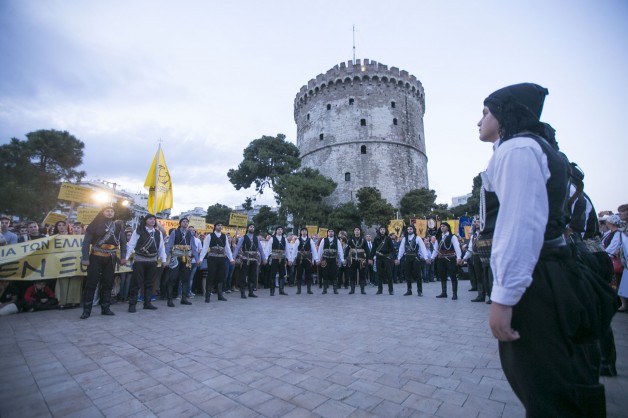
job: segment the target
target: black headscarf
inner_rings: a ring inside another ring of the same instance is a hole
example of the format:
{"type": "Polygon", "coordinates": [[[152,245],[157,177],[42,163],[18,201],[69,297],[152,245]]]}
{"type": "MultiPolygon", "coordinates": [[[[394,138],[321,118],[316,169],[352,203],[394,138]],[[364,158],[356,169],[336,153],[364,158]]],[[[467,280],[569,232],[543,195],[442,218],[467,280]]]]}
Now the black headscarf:
{"type": "Polygon", "coordinates": [[[500,137],[504,140],[508,139],[521,132],[528,131],[542,136],[546,135],[545,126],[539,122],[543,108],[545,97],[549,93],[547,89],[536,84],[530,83],[522,83],[505,87],[494,92],[485,99],[484,105],[488,107],[492,115],[498,120],[500,127],[500,137]]]}

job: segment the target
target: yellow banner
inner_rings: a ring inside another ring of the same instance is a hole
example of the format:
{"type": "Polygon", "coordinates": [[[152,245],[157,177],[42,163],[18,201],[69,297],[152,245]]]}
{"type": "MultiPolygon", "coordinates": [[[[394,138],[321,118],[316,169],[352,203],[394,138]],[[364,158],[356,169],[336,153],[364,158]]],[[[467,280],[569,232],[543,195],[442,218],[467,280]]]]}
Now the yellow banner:
{"type": "Polygon", "coordinates": [[[77,209],[77,221],[85,225],[89,225],[102,209],[97,208],[85,207],[81,207],[77,209]]]}
{"type": "Polygon", "coordinates": [[[58,199],[63,200],[82,203],[86,203],[91,201],[93,190],[90,188],[69,183],[62,183],[59,192],[58,199]]]}
{"type": "Polygon", "coordinates": [[[328,229],[326,228],[319,228],[319,236],[320,238],[324,238],[327,237],[327,233],[328,229]]]}
{"type": "Polygon", "coordinates": [[[189,219],[189,225],[194,227],[197,231],[206,229],[206,223],[205,218],[196,216],[190,216],[189,219]]]}
{"type": "Polygon", "coordinates": [[[248,223],[248,216],[249,215],[232,212],[230,214],[229,225],[233,226],[246,227],[248,223]]]}
{"type": "MultiPolygon", "coordinates": [[[[9,280],[21,280],[28,281],[53,279],[61,277],[86,276],[86,267],[80,264],[82,246],[84,235],[55,235],[52,236],[17,244],[8,245],[0,247],[0,279],[9,280]]],[[[133,270],[124,266],[119,266],[117,272],[128,272],[133,270]]]]}
{"type": "Polygon", "coordinates": [[[316,235],[318,231],[318,226],[316,226],[306,225],[307,231],[308,229],[308,234],[311,236],[316,235]]]}
{"type": "MultiPolygon", "coordinates": [[[[179,220],[167,220],[159,219],[158,223],[164,227],[167,233],[173,228],[179,228],[179,220]]],[[[222,233],[234,236],[244,230],[243,228],[228,226],[223,226],[222,233]]],[[[202,228],[195,226],[195,229],[198,234],[202,233],[205,234],[213,232],[213,224],[204,223],[202,228]]]]}
{"type": "Polygon", "coordinates": [[[398,236],[397,237],[401,236],[401,234],[403,234],[404,223],[404,219],[397,219],[393,220],[390,220],[388,226],[388,232],[390,233],[394,233],[398,236]]]}
{"type": "Polygon", "coordinates": [[[457,219],[453,219],[455,220],[447,220],[442,222],[447,222],[451,227],[451,233],[454,235],[458,235],[459,229],[459,220],[457,219]]]}
{"type": "Polygon", "coordinates": [[[417,231],[417,236],[422,237],[426,237],[427,235],[427,220],[423,219],[417,219],[413,218],[411,221],[414,225],[417,231]]]}
{"type": "Polygon", "coordinates": [[[66,221],[67,217],[66,215],[58,213],[53,212],[49,212],[43,221],[44,226],[45,225],[54,225],[56,222],[61,221],[66,221]]]}

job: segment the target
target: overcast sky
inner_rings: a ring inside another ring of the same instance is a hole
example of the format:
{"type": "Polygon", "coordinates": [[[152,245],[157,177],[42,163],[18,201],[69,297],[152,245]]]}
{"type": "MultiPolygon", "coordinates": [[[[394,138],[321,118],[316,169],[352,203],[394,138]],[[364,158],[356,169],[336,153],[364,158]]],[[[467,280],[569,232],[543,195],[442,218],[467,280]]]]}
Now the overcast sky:
{"type": "MultiPolygon", "coordinates": [[[[425,133],[430,188],[436,190],[439,203],[451,204],[451,197],[469,193],[473,177],[484,169],[493,149],[477,139],[483,99],[499,87],[520,82],[534,82],[549,88],[542,119],[556,127],[560,148],[585,171],[585,188],[599,210],[616,210],[619,204],[628,203],[627,189],[619,176],[625,177],[628,141],[625,137],[626,103],[628,96],[628,2],[622,0],[430,1],[296,1],[170,1],[0,0],[0,145],[39,129],[67,130],[86,144],[83,168],[90,178],[116,182],[129,192],[140,191],[160,138],[174,185],[174,213],[219,203],[235,206],[254,190],[235,191],[225,174],[242,160],[242,151],[254,138],[283,133],[296,144],[296,125],[293,118],[293,101],[302,84],[352,56],[352,24],[356,26],[356,58],[366,58],[406,70],[421,80],[426,94],[425,133]]],[[[274,204],[271,193],[257,203],[274,204]]]]}

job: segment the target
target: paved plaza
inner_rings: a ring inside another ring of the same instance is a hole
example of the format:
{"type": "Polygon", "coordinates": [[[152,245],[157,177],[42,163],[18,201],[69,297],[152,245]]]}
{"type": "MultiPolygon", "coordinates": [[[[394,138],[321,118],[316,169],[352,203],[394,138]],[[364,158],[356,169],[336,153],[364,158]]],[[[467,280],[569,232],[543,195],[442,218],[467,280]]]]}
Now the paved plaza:
{"type": "MultiPolygon", "coordinates": [[[[288,296],[269,296],[269,290],[259,290],[257,299],[240,299],[239,293],[227,295],[228,302],[218,302],[214,295],[210,304],[197,297],[191,306],[166,307],[165,301],[156,301],[157,311],[138,310],[134,315],[126,312],[127,304],[113,304],[114,317],[101,316],[97,306],[88,320],[80,320],[81,309],[21,314],[0,318],[0,417],[195,417],[206,416],[237,417],[431,417],[523,417],[525,412],[505,380],[499,361],[496,342],[487,326],[489,305],[469,301],[476,293],[467,291],[470,282],[461,282],[458,301],[435,299],[440,290],[439,282],[424,285],[424,297],[404,296],[405,284],[395,285],[395,295],[376,295],[374,287],[367,287],[367,295],[350,295],[342,288],[339,295],[322,295],[316,286],[314,295],[296,295],[296,288],[287,288],[288,296]]],[[[628,314],[616,314],[613,324],[618,352],[618,377],[601,379],[606,386],[608,417],[625,417],[628,404],[628,314]]]]}

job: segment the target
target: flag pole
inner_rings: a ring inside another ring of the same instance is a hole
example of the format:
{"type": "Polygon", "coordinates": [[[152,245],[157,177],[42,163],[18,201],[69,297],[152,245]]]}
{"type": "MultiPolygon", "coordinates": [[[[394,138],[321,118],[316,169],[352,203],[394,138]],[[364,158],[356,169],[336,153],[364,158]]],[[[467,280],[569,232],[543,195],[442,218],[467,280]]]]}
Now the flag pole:
{"type": "Polygon", "coordinates": [[[154,201],[154,212],[155,218],[157,215],[157,189],[159,170],[159,161],[161,150],[161,138],[158,147],[157,155],[156,156],[157,162],[155,165],[155,178],[154,201]]]}

